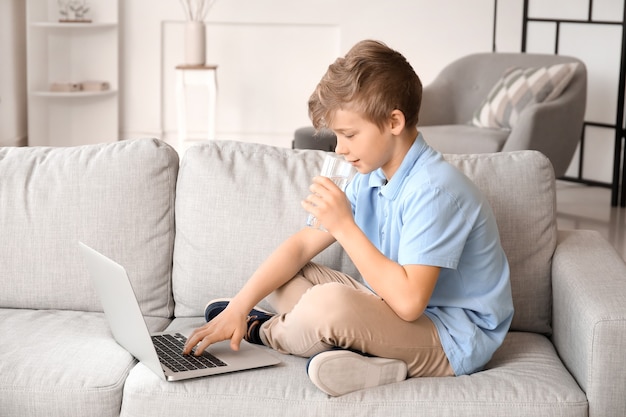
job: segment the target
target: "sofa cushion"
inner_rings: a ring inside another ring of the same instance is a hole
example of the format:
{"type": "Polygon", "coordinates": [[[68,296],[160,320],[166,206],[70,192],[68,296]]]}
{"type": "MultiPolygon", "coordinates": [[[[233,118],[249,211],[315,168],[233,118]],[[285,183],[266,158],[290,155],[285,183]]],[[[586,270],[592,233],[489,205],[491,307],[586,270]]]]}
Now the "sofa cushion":
{"type": "MultiPolygon", "coordinates": [[[[157,409],[162,417],[171,414],[191,416],[206,415],[206,409],[213,416],[241,416],[245,415],[266,416],[353,416],[372,415],[403,416],[427,415],[440,416],[474,416],[478,417],[497,416],[587,416],[587,404],[585,396],[563,365],[549,340],[541,335],[515,332],[509,334],[484,371],[469,376],[442,378],[413,378],[402,382],[351,393],[340,397],[330,398],[311,383],[306,374],[306,359],[270,352],[280,357],[283,362],[278,366],[191,380],[181,383],[170,383],[162,381],[143,365],[139,365],[131,371],[124,388],[124,400],[121,417],[152,417],[157,409]]],[[[198,321],[175,319],[170,328],[178,330],[190,325],[198,325],[198,321]]]]}
{"type": "Polygon", "coordinates": [[[143,311],[147,315],[169,317],[173,312],[170,274],[174,235],[174,197],[179,158],[173,148],[157,140],[143,139],[108,144],[61,148],[34,147],[0,149],[0,228],[2,232],[0,266],[0,306],[12,308],[66,309],[88,311],[102,311],[76,243],[82,241],[116,260],[126,267],[143,311]]]}
{"type": "Polygon", "coordinates": [[[483,191],[490,203],[496,216],[502,244],[510,264],[512,292],[515,310],[511,330],[528,331],[547,334],[551,332],[552,297],[551,282],[551,263],[557,240],[555,179],[550,161],[542,154],[536,151],[516,151],[491,154],[461,155],[445,155],[446,159],[464,173],[483,191]]]}
{"type": "MultiPolygon", "coordinates": [[[[67,311],[14,309],[0,309],[0,399],[0,416],[15,416],[80,417],[93,415],[104,416],[118,416],[122,400],[122,392],[126,377],[136,362],[129,353],[115,342],[102,313],[67,311]]],[[[170,320],[162,318],[147,318],[148,327],[153,331],[162,330],[169,324],[170,320]]]]}
{"type": "Polygon", "coordinates": [[[511,68],[506,71],[493,87],[487,97],[476,111],[471,122],[476,126],[490,128],[512,128],[516,123],[520,113],[527,106],[545,101],[549,101],[559,96],[569,83],[573,76],[578,65],[577,63],[563,63],[546,67],[516,68],[511,68]]]}
{"type": "MultiPolygon", "coordinates": [[[[262,261],[286,238],[300,228],[305,227],[306,215],[299,202],[306,197],[312,177],[320,172],[325,152],[316,150],[295,150],[264,145],[224,141],[214,141],[195,146],[187,150],[181,162],[176,195],[176,233],[173,272],[173,285],[176,317],[203,316],[205,303],[214,298],[234,296],[262,261]]],[[[357,271],[339,246],[335,244],[317,257],[315,261],[342,270],[358,279],[357,271]]],[[[272,308],[264,303],[265,308],[272,308]]]]}
{"type": "MultiPolygon", "coordinates": [[[[123,385],[130,369],[136,364],[132,356],[114,341],[102,313],[67,311],[17,309],[0,309],[0,416],[18,416],[79,417],[91,415],[106,416],[118,416],[121,405],[123,385]]],[[[153,318],[148,321],[152,329],[163,329],[170,320],[153,318]]]]}

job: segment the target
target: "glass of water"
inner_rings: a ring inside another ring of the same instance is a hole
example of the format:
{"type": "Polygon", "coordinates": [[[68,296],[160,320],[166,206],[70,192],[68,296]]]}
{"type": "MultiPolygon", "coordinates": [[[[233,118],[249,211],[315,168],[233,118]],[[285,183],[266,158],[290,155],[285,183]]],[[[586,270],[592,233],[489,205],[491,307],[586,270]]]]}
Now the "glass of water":
{"type": "MultiPolygon", "coordinates": [[[[356,172],[356,171],[352,165],[344,159],[331,154],[329,154],[325,157],[320,175],[329,178],[344,192],[348,184],[356,172]]],[[[316,217],[309,213],[306,222],[307,226],[321,230],[326,231],[319,220],[316,217]]]]}

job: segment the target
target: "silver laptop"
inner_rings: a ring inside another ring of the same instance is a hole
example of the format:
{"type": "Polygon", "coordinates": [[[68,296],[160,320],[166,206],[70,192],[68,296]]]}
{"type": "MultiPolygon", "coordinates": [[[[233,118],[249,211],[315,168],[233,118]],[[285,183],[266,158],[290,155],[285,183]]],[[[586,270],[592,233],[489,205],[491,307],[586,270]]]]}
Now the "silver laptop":
{"type": "Polygon", "coordinates": [[[210,346],[202,356],[182,355],[182,348],[191,329],[177,333],[162,332],[150,334],[145,322],[125,268],[79,241],[79,246],[101,301],[106,318],[116,341],[136,358],[161,378],[170,381],[174,381],[244,370],[274,365],[281,362],[275,356],[243,340],[239,351],[231,351],[229,341],[220,342],[210,346]]]}

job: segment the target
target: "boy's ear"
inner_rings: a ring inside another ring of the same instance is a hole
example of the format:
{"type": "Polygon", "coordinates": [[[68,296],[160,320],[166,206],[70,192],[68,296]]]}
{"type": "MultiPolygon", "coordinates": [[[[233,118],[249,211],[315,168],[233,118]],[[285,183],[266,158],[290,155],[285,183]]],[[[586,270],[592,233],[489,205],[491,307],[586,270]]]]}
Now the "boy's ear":
{"type": "Polygon", "coordinates": [[[399,135],[403,130],[405,126],[406,121],[404,113],[400,110],[396,109],[391,112],[390,118],[390,124],[391,130],[393,135],[399,135]]]}

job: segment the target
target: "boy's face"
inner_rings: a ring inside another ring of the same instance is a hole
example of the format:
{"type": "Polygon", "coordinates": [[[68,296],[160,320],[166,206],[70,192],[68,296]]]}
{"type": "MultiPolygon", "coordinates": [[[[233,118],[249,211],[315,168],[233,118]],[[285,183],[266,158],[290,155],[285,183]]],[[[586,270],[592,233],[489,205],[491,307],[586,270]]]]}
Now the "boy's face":
{"type": "Polygon", "coordinates": [[[389,179],[401,161],[404,155],[401,156],[399,162],[394,158],[397,154],[396,143],[394,139],[394,128],[391,122],[385,124],[381,130],[377,125],[362,117],[358,112],[340,109],[334,113],[330,127],[337,136],[336,153],[340,154],[356,168],[360,173],[365,174],[381,168],[389,179]]]}

